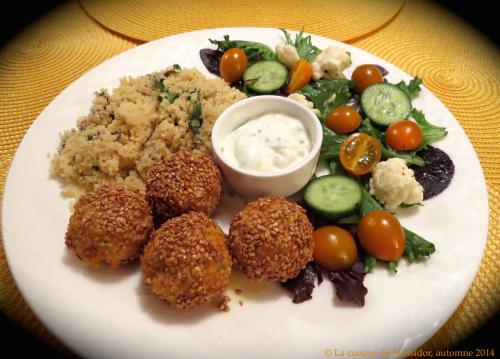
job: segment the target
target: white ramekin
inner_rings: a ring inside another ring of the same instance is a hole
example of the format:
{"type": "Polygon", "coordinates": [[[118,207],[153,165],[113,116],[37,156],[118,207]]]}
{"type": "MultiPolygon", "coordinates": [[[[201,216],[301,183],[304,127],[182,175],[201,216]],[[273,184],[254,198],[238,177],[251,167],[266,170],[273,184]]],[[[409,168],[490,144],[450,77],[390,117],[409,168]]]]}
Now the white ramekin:
{"type": "Polygon", "coordinates": [[[221,169],[225,179],[234,190],[246,198],[289,196],[299,191],[310,179],[315,171],[319,156],[323,134],[320,122],[314,113],[302,104],[284,97],[268,95],[253,97],[237,102],[226,109],[215,122],[212,131],[212,142],[214,155],[217,163],[221,169]],[[246,122],[251,119],[269,113],[281,113],[296,118],[302,122],[309,135],[312,145],[310,153],[301,161],[293,166],[282,171],[270,174],[261,174],[235,167],[226,160],[221,150],[224,139],[227,135],[246,122]]]}

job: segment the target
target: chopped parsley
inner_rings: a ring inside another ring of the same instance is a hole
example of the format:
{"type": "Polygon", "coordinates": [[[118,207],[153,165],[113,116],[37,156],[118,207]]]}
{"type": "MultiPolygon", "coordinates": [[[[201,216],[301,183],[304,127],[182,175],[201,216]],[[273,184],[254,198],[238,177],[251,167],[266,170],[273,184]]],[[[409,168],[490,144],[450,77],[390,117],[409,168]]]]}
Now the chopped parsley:
{"type": "Polygon", "coordinates": [[[164,84],[162,80],[158,81],[156,87],[159,92],[159,96],[157,98],[160,103],[164,100],[162,99],[166,99],[170,102],[168,103],[172,103],[179,97],[179,93],[171,92],[164,84]]]}
{"type": "Polygon", "coordinates": [[[198,93],[198,96],[194,102],[193,106],[193,110],[191,115],[191,119],[189,121],[189,127],[191,130],[193,134],[198,134],[200,128],[202,124],[202,108],[200,98],[198,93]]]}

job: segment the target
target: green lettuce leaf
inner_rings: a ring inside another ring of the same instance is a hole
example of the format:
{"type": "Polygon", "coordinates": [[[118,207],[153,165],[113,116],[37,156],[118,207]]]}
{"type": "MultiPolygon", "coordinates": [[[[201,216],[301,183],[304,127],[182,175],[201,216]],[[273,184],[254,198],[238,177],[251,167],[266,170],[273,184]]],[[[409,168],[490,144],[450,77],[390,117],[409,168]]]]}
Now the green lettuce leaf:
{"type": "Polygon", "coordinates": [[[397,272],[397,269],[398,261],[391,261],[387,262],[388,267],[390,272],[395,273],[397,272]]]}
{"type": "Polygon", "coordinates": [[[210,43],[217,45],[219,51],[224,52],[231,48],[238,48],[244,51],[247,57],[249,62],[255,62],[261,60],[277,60],[277,57],[275,53],[271,48],[264,44],[256,42],[240,40],[230,40],[228,35],[224,35],[224,40],[215,40],[209,39],[210,43]]]}
{"type": "Polygon", "coordinates": [[[363,216],[368,213],[372,211],[384,210],[384,209],[380,203],[372,196],[364,186],[362,186],[362,198],[360,206],[360,215],[363,216]]]}
{"type": "Polygon", "coordinates": [[[402,81],[396,84],[396,86],[406,93],[410,98],[414,98],[415,97],[419,94],[421,90],[420,85],[422,84],[422,80],[418,77],[413,78],[407,85],[404,81],[402,81]]]}
{"type": "Polygon", "coordinates": [[[315,59],[322,51],[318,48],[312,44],[311,36],[303,36],[303,29],[295,36],[295,40],[293,42],[290,35],[285,29],[281,28],[280,29],[284,34],[287,44],[291,45],[295,47],[300,58],[308,61],[312,63],[315,59]]]}
{"type": "Polygon", "coordinates": [[[404,229],[406,244],[404,255],[408,260],[410,262],[412,262],[420,260],[425,259],[435,252],[435,248],[434,244],[428,241],[411,231],[405,228],[404,229]]]}
{"type": "Polygon", "coordinates": [[[423,145],[419,149],[425,148],[429,144],[436,142],[444,138],[447,134],[445,127],[441,127],[439,126],[433,125],[427,121],[423,112],[413,108],[410,113],[410,115],[417,123],[421,128],[423,132],[423,145]]]}
{"type": "Polygon", "coordinates": [[[346,79],[337,79],[333,80],[320,80],[315,82],[300,89],[298,92],[307,97],[314,105],[314,107],[320,111],[320,120],[324,121],[330,110],[346,103],[351,96],[350,88],[351,89],[355,88],[355,83],[346,79]]]}
{"type": "Polygon", "coordinates": [[[345,140],[348,136],[344,134],[338,135],[325,126],[323,124],[323,138],[322,145],[320,153],[320,158],[325,160],[328,162],[338,160],[339,150],[341,145],[345,140]]]}
{"type": "Polygon", "coordinates": [[[371,272],[374,267],[375,267],[377,263],[377,259],[374,257],[368,254],[365,254],[365,259],[364,272],[367,273],[371,272]]]}
{"type": "Polygon", "coordinates": [[[340,162],[339,158],[337,158],[330,160],[328,163],[328,167],[330,174],[338,174],[347,175],[347,174],[340,162]]]}
{"type": "Polygon", "coordinates": [[[361,219],[359,215],[355,214],[353,214],[346,217],[340,218],[337,222],[341,224],[357,224],[360,220],[361,219]]]}

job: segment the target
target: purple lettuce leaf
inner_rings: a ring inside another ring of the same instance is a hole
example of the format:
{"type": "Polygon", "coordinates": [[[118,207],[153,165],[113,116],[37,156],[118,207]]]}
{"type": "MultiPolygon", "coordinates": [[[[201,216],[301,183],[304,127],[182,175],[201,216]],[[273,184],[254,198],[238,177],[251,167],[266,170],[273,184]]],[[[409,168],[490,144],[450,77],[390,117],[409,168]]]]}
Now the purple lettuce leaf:
{"type": "Polygon", "coordinates": [[[386,69],[380,65],[376,64],[374,64],[375,68],[376,66],[380,72],[381,72],[382,76],[386,76],[389,72],[386,69]]]}
{"type": "Polygon", "coordinates": [[[443,151],[433,146],[427,146],[427,148],[418,152],[418,154],[425,162],[424,166],[413,166],[411,167],[414,172],[416,180],[421,184],[424,190],[424,200],[434,197],[444,191],[449,185],[454,175],[454,164],[450,157],[443,151]]]}
{"type": "Polygon", "coordinates": [[[219,70],[219,64],[223,54],[221,51],[207,48],[203,49],[201,49],[199,53],[200,54],[200,58],[203,63],[209,72],[213,74],[218,76],[220,75],[219,70]]]}
{"type": "Polygon", "coordinates": [[[363,283],[365,275],[364,268],[364,261],[359,259],[357,260],[350,269],[342,271],[328,271],[328,279],[334,283],[336,290],[337,297],[341,300],[355,304],[356,306],[363,307],[365,303],[365,297],[368,292],[368,290],[363,283]]]}
{"type": "Polygon", "coordinates": [[[360,95],[355,93],[347,101],[345,105],[346,106],[354,108],[356,111],[360,112],[361,110],[361,99],[360,101],[361,96],[360,95]]]}
{"type": "Polygon", "coordinates": [[[318,278],[318,285],[322,282],[321,270],[313,262],[309,262],[305,268],[301,270],[297,276],[282,283],[284,287],[294,294],[293,303],[300,303],[311,299],[313,290],[314,290],[316,277],[318,278]]]}

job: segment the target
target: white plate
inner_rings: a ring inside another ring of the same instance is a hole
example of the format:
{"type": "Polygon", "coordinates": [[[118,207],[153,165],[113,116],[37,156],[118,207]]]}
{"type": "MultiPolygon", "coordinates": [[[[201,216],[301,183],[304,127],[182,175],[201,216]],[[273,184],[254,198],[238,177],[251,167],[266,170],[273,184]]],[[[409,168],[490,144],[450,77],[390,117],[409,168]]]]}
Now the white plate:
{"type": "MultiPolygon", "coordinates": [[[[418,348],[441,327],[460,303],[471,284],[480,263],[487,235],[488,201],[483,173],[476,155],[466,135],[453,116],[435,96],[425,88],[414,102],[415,107],[422,109],[431,122],[447,127],[448,137],[436,145],[451,155],[456,167],[455,176],[449,188],[439,196],[426,202],[424,207],[402,211],[398,215],[404,225],[436,244],[437,251],[428,262],[409,265],[402,261],[397,276],[380,267],[366,277],[365,284],[369,291],[364,308],[355,308],[335,300],[333,285],[327,280],[314,291],[312,300],[296,305],[285,290],[272,283],[254,285],[235,274],[231,287],[244,289],[240,297],[228,290],[233,299],[230,313],[217,313],[212,305],[186,312],[174,311],[144,290],[138,264],[116,271],[86,269],[64,245],[64,235],[70,214],[68,202],[60,197],[60,184],[48,176],[50,160],[59,143],[59,133],[75,126],[77,117],[88,113],[95,91],[105,87],[116,87],[120,77],[141,75],[177,63],[184,67],[194,66],[206,72],[198,56],[199,49],[210,46],[208,39],[230,34],[231,38],[261,41],[274,47],[283,35],[278,30],[261,28],[230,28],[197,31],[169,37],[134,48],[103,63],[77,80],[52,101],[33,124],[24,138],[13,161],[6,183],[3,205],[3,239],[9,266],[24,297],[40,319],[56,336],[79,354],[90,357],[129,358],[185,357],[256,358],[267,356],[278,358],[322,358],[350,351],[407,352],[418,348]],[[238,305],[238,299],[243,299],[244,306],[238,305]]],[[[353,64],[377,63],[389,70],[388,81],[410,80],[410,76],[385,61],[356,48],[325,38],[313,36],[313,43],[321,49],[333,44],[351,51],[353,64]]],[[[243,204],[233,199],[217,212],[217,218],[227,232],[228,219],[243,204]]],[[[353,66],[345,72],[349,77],[353,66]]]]}

